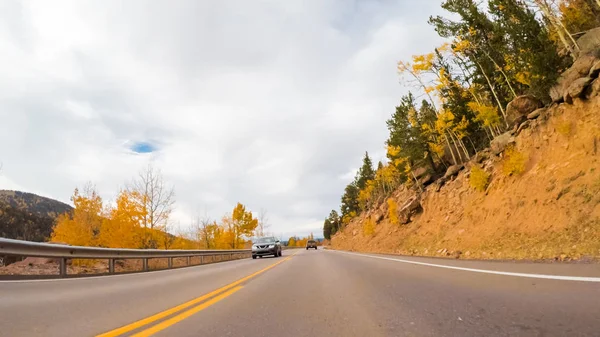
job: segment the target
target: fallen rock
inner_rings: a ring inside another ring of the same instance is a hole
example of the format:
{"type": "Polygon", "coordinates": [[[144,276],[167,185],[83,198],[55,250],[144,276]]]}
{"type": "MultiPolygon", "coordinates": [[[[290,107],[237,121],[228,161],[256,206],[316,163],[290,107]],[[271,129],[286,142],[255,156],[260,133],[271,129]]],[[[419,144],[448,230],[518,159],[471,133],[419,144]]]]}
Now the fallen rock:
{"type": "Polygon", "coordinates": [[[511,126],[521,122],[525,119],[527,115],[539,108],[543,106],[542,102],[534,96],[530,95],[523,95],[515,98],[507,105],[506,110],[506,115],[507,123],[511,126]]]}
{"type": "Polygon", "coordinates": [[[478,152],[473,158],[473,161],[476,163],[481,163],[485,160],[489,158],[489,155],[490,153],[488,149],[478,152]]]}
{"type": "Polygon", "coordinates": [[[600,72],[600,61],[599,61],[595,63],[590,70],[588,77],[592,78],[596,78],[599,76],[600,72]]]}
{"type": "Polygon", "coordinates": [[[527,118],[531,120],[534,119],[538,118],[544,111],[545,113],[546,108],[541,108],[534,110],[534,111],[527,115],[527,118]]]}
{"type": "Polygon", "coordinates": [[[398,213],[398,216],[400,224],[407,224],[411,221],[411,217],[421,211],[422,207],[418,198],[417,197],[413,197],[403,204],[398,213]]]}
{"type": "Polygon", "coordinates": [[[419,167],[414,170],[413,171],[413,175],[414,175],[416,179],[418,179],[422,177],[426,174],[428,170],[427,167],[419,167]]]}
{"type": "Polygon", "coordinates": [[[588,76],[592,67],[599,61],[594,55],[586,54],[581,56],[575,61],[571,67],[561,74],[557,81],[557,84],[550,89],[550,95],[553,102],[559,102],[563,101],[567,90],[575,80],[588,76]]]}
{"type": "Polygon", "coordinates": [[[597,96],[600,92],[600,79],[595,79],[591,84],[588,91],[589,91],[589,93],[588,97],[593,97],[597,96]]]}
{"type": "Polygon", "coordinates": [[[445,180],[444,178],[440,178],[435,181],[433,185],[432,183],[434,193],[435,192],[439,192],[440,191],[442,186],[445,184],[445,180]]]}
{"type": "Polygon", "coordinates": [[[384,217],[384,214],[382,213],[378,213],[375,218],[376,222],[377,223],[381,223],[379,222],[383,221],[384,217]]]}
{"type": "Polygon", "coordinates": [[[589,85],[592,81],[592,79],[588,77],[583,77],[585,78],[580,78],[572,82],[565,93],[564,101],[568,103],[572,103],[572,99],[575,98],[581,97],[584,91],[589,85]]]}
{"type": "Polygon", "coordinates": [[[531,122],[530,120],[526,120],[526,121],[519,125],[518,129],[516,133],[517,135],[520,134],[521,131],[529,127],[530,127],[531,122]]]}
{"type": "Polygon", "coordinates": [[[508,145],[515,143],[515,139],[512,135],[510,131],[500,135],[493,139],[491,143],[490,144],[490,148],[491,152],[495,155],[498,155],[504,151],[508,145]]]}
{"type": "Polygon", "coordinates": [[[449,178],[457,174],[463,167],[463,165],[453,165],[449,167],[448,168],[444,176],[445,179],[449,178]]]}
{"type": "Polygon", "coordinates": [[[599,49],[600,49],[600,28],[595,28],[588,31],[577,40],[577,43],[580,49],[580,54],[585,54],[592,53],[599,49]]]}
{"type": "Polygon", "coordinates": [[[359,233],[358,232],[355,228],[352,232],[352,235],[355,236],[359,233]]]}
{"type": "Polygon", "coordinates": [[[419,180],[419,183],[424,186],[426,186],[433,182],[433,178],[431,174],[427,174],[419,180]]]}

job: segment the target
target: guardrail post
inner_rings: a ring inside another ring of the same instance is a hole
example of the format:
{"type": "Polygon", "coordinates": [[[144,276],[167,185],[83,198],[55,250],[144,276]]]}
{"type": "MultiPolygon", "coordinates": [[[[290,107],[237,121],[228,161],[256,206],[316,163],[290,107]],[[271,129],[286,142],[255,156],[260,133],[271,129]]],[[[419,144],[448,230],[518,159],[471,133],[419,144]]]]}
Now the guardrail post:
{"type": "Polygon", "coordinates": [[[168,268],[171,269],[173,264],[173,259],[174,258],[170,257],[168,259],[168,268]]]}
{"type": "Polygon", "coordinates": [[[204,256],[202,255],[200,255],[200,264],[204,264],[204,256]]]}
{"type": "Polygon", "coordinates": [[[114,268],[115,264],[115,260],[113,259],[109,259],[108,262],[109,273],[112,274],[115,272],[114,268]]]}
{"type": "Polygon", "coordinates": [[[187,256],[186,262],[187,264],[185,265],[190,266],[191,262],[191,257],[189,256],[187,256]]]}
{"type": "Polygon", "coordinates": [[[142,259],[143,263],[143,271],[148,271],[148,260],[147,258],[144,258],[142,259]]]}
{"type": "Polygon", "coordinates": [[[67,276],[67,258],[60,258],[59,261],[59,274],[62,278],[63,277],[67,276]]]}
{"type": "Polygon", "coordinates": [[[233,260],[233,253],[230,253],[230,260],[233,260]]]}

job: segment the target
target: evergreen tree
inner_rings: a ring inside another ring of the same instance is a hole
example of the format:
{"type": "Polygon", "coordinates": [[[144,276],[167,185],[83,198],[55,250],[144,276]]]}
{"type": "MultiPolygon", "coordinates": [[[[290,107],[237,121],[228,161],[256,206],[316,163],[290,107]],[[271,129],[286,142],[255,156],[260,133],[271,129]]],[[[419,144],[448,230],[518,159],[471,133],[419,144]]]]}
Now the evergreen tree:
{"type": "Polygon", "coordinates": [[[337,211],[336,210],[332,210],[329,215],[328,219],[331,226],[331,235],[335,234],[340,228],[340,221],[341,223],[340,217],[337,211]]]}
{"type": "Polygon", "coordinates": [[[357,186],[359,190],[363,190],[366,186],[367,182],[374,179],[375,173],[372,166],[372,162],[367,152],[366,151],[363,160],[363,165],[359,170],[356,182],[356,186],[357,186]]]}
{"type": "Polygon", "coordinates": [[[359,190],[356,184],[356,181],[355,181],[346,186],[345,191],[341,199],[341,213],[342,217],[341,222],[342,224],[346,224],[359,213],[360,209],[358,200],[359,190]]]}
{"type": "Polygon", "coordinates": [[[504,37],[505,44],[503,50],[506,63],[506,72],[518,93],[528,92],[544,100],[549,101],[549,89],[556,81],[560,73],[566,66],[566,58],[559,56],[557,47],[550,38],[548,30],[536,19],[535,14],[522,0],[490,0],[488,4],[496,32],[504,37]]]}

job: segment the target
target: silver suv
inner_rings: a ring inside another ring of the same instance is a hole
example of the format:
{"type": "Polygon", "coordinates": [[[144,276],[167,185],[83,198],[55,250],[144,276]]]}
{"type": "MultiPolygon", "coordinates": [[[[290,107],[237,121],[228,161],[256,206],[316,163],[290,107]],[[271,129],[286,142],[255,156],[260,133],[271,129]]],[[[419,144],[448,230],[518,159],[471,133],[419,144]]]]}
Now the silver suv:
{"type": "Polygon", "coordinates": [[[253,243],[252,248],[252,258],[255,259],[258,257],[261,257],[269,255],[273,255],[274,257],[278,257],[282,256],[282,248],[279,239],[272,237],[262,237],[264,238],[259,238],[253,243]]]}

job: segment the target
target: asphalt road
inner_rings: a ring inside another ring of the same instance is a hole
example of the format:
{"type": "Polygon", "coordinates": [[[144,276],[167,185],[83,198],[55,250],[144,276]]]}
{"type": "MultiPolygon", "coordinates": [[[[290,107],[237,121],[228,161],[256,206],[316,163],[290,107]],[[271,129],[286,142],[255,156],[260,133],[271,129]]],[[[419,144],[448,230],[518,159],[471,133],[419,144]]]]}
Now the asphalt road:
{"type": "Polygon", "coordinates": [[[0,336],[235,336],[532,336],[600,336],[600,265],[576,265],[479,262],[382,256],[372,257],[333,251],[288,250],[282,258],[249,259],[167,271],[80,279],[0,282],[0,336]],[[545,275],[563,275],[567,279],[552,279],[545,275]],[[482,270],[510,274],[485,274],[482,270]]]}

